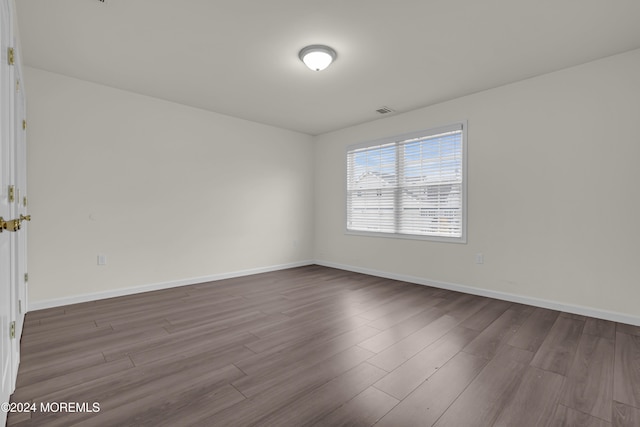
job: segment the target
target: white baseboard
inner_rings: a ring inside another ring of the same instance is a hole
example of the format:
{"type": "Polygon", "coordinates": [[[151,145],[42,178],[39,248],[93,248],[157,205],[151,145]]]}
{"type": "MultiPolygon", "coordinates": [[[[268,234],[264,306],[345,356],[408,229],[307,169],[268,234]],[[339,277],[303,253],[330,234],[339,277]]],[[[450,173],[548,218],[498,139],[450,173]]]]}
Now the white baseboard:
{"type": "Polygon", "coordinates": [[[396,280],[476,295],[539,307],[549,309],[592,317],[611,321],[640,326],[640,317],[636,316],[589,307],[567,304],[554,301],[520,295],[497,291],[490,290],[469,286],[425,279],[418,277],[381,271],[377,270],[341,264],[316,259],[315,264],[328,267],[396,280]]]}
{"type": "Polygon", "coordinates": [[[580,306],[515,294],[478,288],[470,286],[426,279],[419,277],[342,264],[321,260],[307,260],[298,262],[257,268],[192,278],[93,293],[77,295],[69,297],[29,302],[29,311],[37,310],[134,294],[189,285],[238,277],[316,264],[322,266],[328,267],[396,280],[492,298],[586,316],[633,325],[640,326],[640,317],[590,307],[580,306]]]}
{"type": "Polygon", "coordinates": [[[28,310],[32,311],[91,301],[123,296],[140,293],[177,287],[202,283],[269,272],[310,265],[316,264],[313,260],[307,260],[292,263],[263,267],[205,276],[138,286],[93,293],[84,294],[61,298],[29,302],[28,310]]]}

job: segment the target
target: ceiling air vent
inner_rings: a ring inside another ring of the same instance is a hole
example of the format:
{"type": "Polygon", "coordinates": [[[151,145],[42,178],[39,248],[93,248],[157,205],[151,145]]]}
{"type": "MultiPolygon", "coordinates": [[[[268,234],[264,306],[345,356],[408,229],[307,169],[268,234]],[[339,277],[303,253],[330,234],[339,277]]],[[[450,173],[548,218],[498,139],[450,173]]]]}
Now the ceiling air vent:
{"type": "Polygon", "coordinates": [[[385,106],[381,107],[381,108],[374,110],[380,114],[387,114],[395,111],[390,108],[385,106]]]}

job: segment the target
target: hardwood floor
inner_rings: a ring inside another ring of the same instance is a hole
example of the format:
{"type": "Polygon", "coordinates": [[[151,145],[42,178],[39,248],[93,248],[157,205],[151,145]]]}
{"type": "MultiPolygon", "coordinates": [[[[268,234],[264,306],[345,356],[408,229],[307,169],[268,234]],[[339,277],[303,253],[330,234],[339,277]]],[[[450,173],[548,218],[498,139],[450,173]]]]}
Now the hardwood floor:
{"type": "Polygon", "coordinates": [[[8,426],[372,426],[640,426],[640,328],[565,313],[316,266],[305,267],[27,313],[22,342],[22,359],[13,401],[35,403],[35,412],[9,414],[8,426]],[[57,410],[61,401],[88,405],[76,412],[57,410]],[[96,402],[100,412],[88,412],[96,402]]]}

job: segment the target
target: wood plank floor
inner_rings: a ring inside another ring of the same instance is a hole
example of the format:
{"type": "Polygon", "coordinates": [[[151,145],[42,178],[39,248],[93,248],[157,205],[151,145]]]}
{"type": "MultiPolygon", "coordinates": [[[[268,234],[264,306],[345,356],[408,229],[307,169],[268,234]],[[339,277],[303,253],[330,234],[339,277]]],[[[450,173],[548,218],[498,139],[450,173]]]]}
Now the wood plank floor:
{"type": "Polygon", "coordinates": [[[322,267],[310,266],[28,313],[22,340],[22,359],[13,401],[36,403],[36,412],[9,414],[8,426],[379,426],[640,426],[640,327],[627,325],[322,267]],[[56,410],[59,402],[98,403],[100,412],[56,410]],[[42,413],[43,405],[54,404],[42,413]]]}

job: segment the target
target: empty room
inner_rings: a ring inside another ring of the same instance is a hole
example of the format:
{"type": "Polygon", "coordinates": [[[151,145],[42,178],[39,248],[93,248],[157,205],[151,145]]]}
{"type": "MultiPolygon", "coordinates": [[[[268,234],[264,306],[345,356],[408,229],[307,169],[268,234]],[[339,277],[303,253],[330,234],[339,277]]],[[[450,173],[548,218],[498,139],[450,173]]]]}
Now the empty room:
{"type": "Polygon", "coordinates": [[[507,1],[253,0],[0,0],[0,425],[17,426],[640,426],[640,131],[640,2],[628,0],[507,1]]]}

